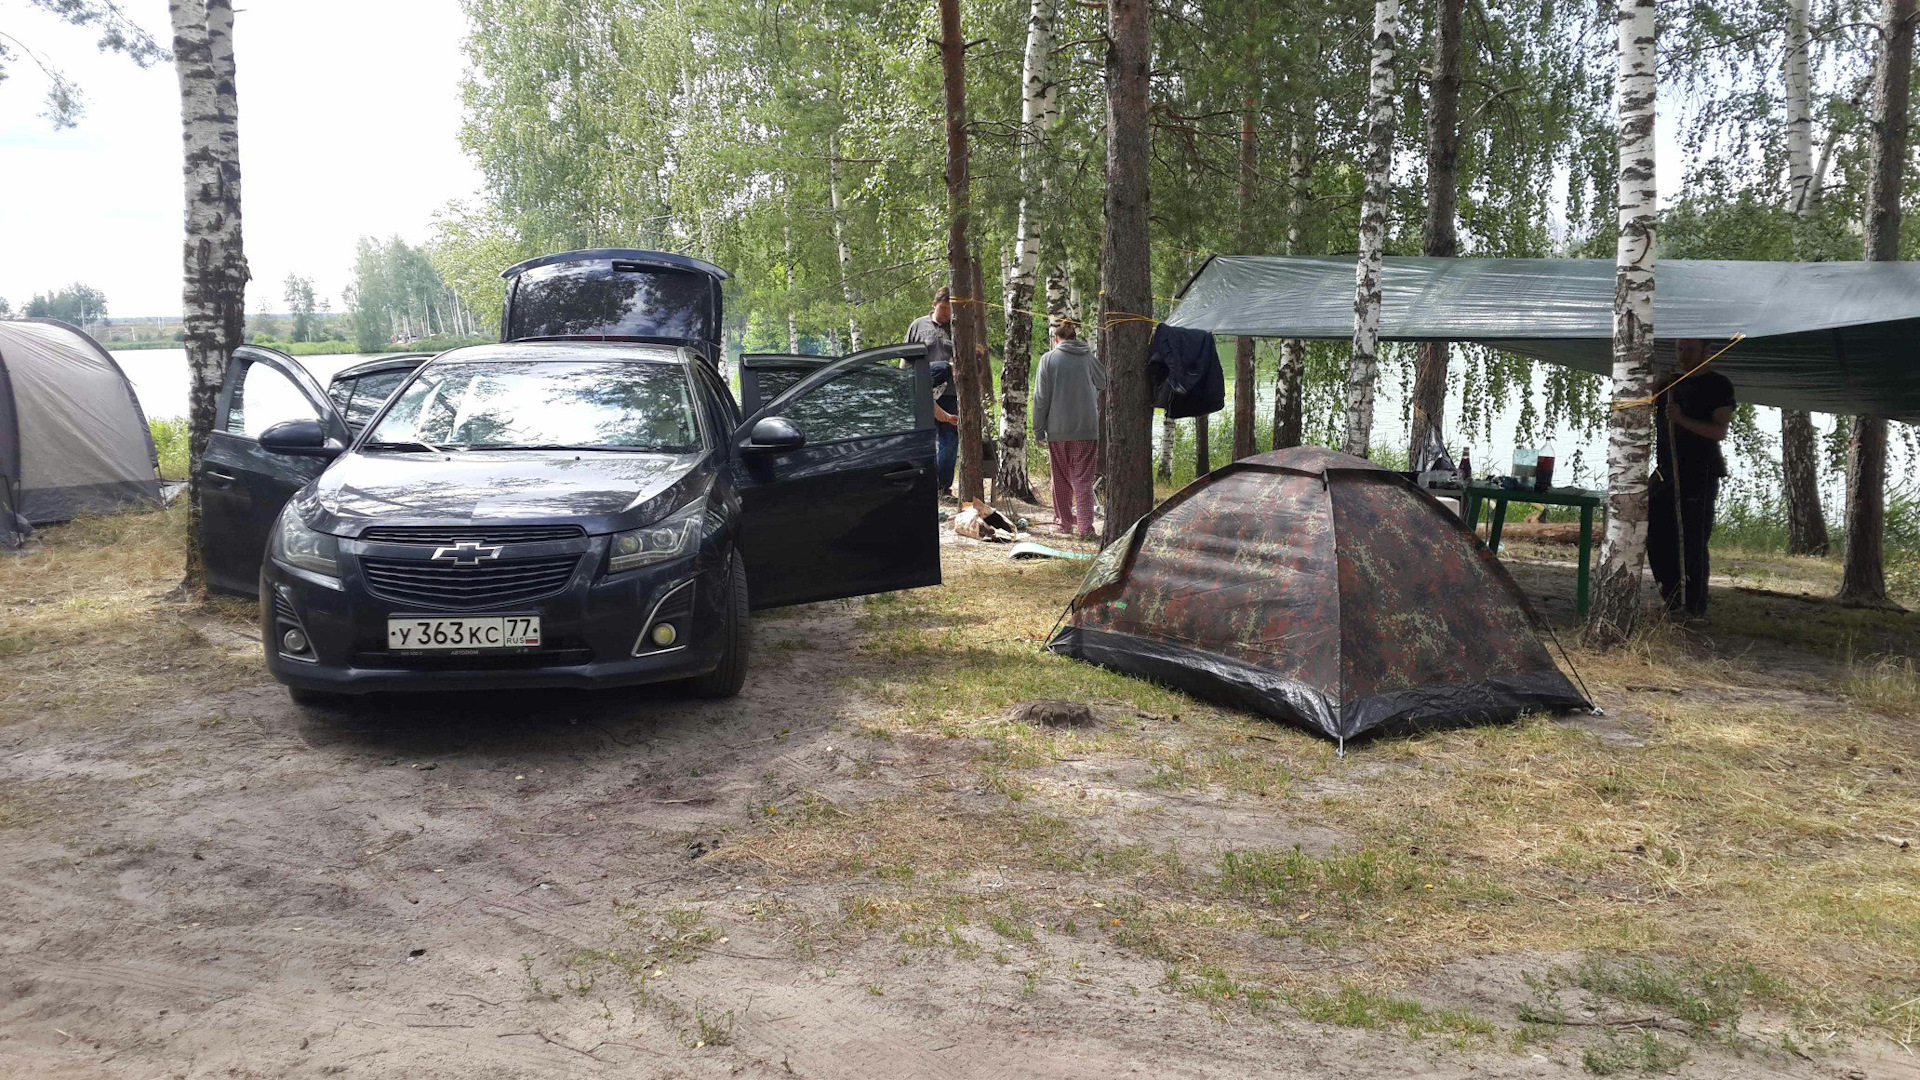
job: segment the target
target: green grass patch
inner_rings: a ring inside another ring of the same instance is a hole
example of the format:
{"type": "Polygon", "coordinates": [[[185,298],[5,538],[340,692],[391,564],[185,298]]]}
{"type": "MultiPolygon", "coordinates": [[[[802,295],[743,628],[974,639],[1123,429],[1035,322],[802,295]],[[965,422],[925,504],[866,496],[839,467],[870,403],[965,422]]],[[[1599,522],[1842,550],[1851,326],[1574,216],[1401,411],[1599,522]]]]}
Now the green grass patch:
{"type": "Polygon", "coordinates": [[[1304,991],[1290,995],[1289,1000],[1303,1018],[1317,1022],[1362,1029],[1394,1029],[1413,1039],[1436,1034],[1455,1036],[1490,1036],[1496,1031],[1491,1023],[1465,1010],[1435,1009],[1415,1000],[1394,997],[1349,984],[1331,993],[1304,991]]]}
{"type": "Polygon", "coordinates": [[[186,480],[188,475],[189,458],[188,425],[184,418],[150,419],[149,424],[158,459],[158,469],[160,477],[167,480],[186,480]]]}

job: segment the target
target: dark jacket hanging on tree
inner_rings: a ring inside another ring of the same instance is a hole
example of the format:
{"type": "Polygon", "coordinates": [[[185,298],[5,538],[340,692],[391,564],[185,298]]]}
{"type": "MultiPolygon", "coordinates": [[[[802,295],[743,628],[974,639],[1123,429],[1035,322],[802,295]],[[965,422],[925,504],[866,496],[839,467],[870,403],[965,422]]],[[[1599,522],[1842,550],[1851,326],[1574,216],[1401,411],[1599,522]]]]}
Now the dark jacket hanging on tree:
{"type": "Polygon", "coordinates": [[[1175,419],[1207,415],[1221,410],[1224,405],[1224,374],[1213,335],[1210,331],[1172,326],[1163,323],[1156,326],[1151,340],[1148,367],[1148,377],[1154,405],[1165,409],[1168,416],[1175,419]]]}

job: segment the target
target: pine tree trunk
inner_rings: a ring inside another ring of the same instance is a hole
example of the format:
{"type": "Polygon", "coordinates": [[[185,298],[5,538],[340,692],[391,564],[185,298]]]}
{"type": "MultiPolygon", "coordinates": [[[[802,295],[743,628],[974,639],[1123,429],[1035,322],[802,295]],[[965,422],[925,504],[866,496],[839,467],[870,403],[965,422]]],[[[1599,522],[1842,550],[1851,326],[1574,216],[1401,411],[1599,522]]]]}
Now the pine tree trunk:
{"type": "Polygon", "coordinates": [[[1211,471],[1210,428],[1210,417],[1204,415],[1194,417],[1195,479],[1208,475],[1211,471]]]}
{"type": "MultiPolygon", "coordinates": [[[[1795,218],[1795,256],[1805,258],[1807,224],[1817,207],[1818,193],[1812,150],[1808,15],[1809,0],[1789,0],[1784,68],[1788,188],[1788,205],[1795,218]]],[[[1788,521],[1788,554],[1825,556],[1831,544],[1820,499],[1816,433],[1809,413],[1785,408],[1781,412],[1783,491],[1788,521]]]]}
{"type": "Polygon", "coordinates": [[[1395,65],[1400,13],[1399,0],[1376,0],[1369,83],[1367,141],[1356,274],[1355,325],[1347,384],[1347,429],[1343,448],[1346,453],[1364,458],[1370,452],[1377,370],[1381,291],[1380,278],[1383,255],[1395,119],[1395,65]]]}
{"type": "Polygon", "coordinates": [[[1046,176],[1045,157],[1048,131],[1057,114],[1055,88],[1050,75],[1055,0],[1031,0],[1022,78],[1022,126],[1018,165],[1019,198],[1015,248],[1004,291],[1006,333],[1001,376],[1001,422],[994,494],[1035,501],[1027,468],[1028,412],[1034,329],[1032,314],[1039,260],[1040,237],[1036,209],[1030,194],[1037,178],[1046,176]]]}
{"type": "Polygon", "coordinates": [[[1149,65],[1151,57],[1150,0],[1108,0],[1107,103],[1107,176],[1101,272],[1103,291],[1101,317],[1107,343],[1103,355],[1110,378],[1106,424],[1106,540],[1114,541],[1152,508],[1150,424],[1152,406],[1146,376],[1151,327],[1149,220],[1149,65]]]}
{"type": "MultiPolygon", "coordinates": [[[[1423,251],[1426,256],[1448,258],[1457,255],[1457,163],[1459,151],[1459,99],[1462,82],[1461,51],[1463,0],[1436,0],[1434,61],[1428,117],[1426,177],[1427,210],[1423,233],[1423,251]]],[[[1444,439],[1444,412],[1451,344],[1443,341],[1418,344],[1408,447],[1414,469],[1424,464],[1417,459],[1430,440],[1444,439]]]]}
{"type": "MultiPolygon", "coordinates": [[[[1282,340],[1276,374],[1272,447],[1276,450],[1300,445],[1302,438],[1304,402],[1305,341],[1296,338],[1282,340]]],[[[1289,186],[1288,225],[1285,250],[1288,255],[1300,254],[1305,242],[1305,218],[1311,195],[1313,120],[1313,99],[1310,91],[1305,98],[1305,115],[1296,119],[1292,129],[1288,168],[1289,186]]]]}
{"type": "MultiPolygon", "coordinates": [[[[1881,47],[1875,61],[1871,123],[1873,131],[1867,181],[1865,233],[1865,258],[1870,261],[1891,261],[1899,259],[1900,201],[1908,152],[1909,98],[1914,42],[1915,0],[1882,0],[1879,34],[1881,47]]],[[[1843,578],[1838,596],[1843,602],[1861,606],[1898,608],[1887,594],[1883,553],[1888,430],[1885,418],[1858,415],[1852,421],[1848,447],[1847,482],[1847,521],[1843,578]]]]}
{"type": "Polygon", "coordinates": [[[858,303],[852,280],[850,248],[845,237],[845,212],[841,187],[839,159],[837,155],[837,134],[830,136],[827,161],[832,222],[843,302],[846,306],[851,353],[861,351],[861,334],[856,314],[858,303]]]}
{"type": "MultiPolygon", "coordinates": [[[[959,0],[939,0],[946,139],[946,175],[949,223],[947,252],[951,292],[956,301],[969,298],[976,307],[980,296],[973,289],[973,270],[968,235],[971,218],[971,204],[965,85],[965,41],[960,28],[959,0]]],[[[958,401],[958,469],[959,495],[962,500],[985,498],[982,464],[982,384],[974,319],[969,317],[968,304],[956,302],[953,320],[955,390],[958,401]]]]}
{"type": "MultiPolygon", "coordinates": [[[[1255,39],[1261,7],[1248,3],[1248,37],[1245,66],[1247,83],[1243,94],[1239,149],[1238,204],[1239,227],[1238,246],[1243,254],[1252,254],[1255,244],[1253,221],[1258,152],[1257,117],[1261,86],[1261,76],[1255,39]]],[[[1237,460],[1251,456],[1255,453],[1254,419],[1256,354],[1254,339],[1242,335],[1235,340],[1234,365],[1235,387],[1233,406],[1232,457],[1237,460]]]]}
{"type": "Polygon", "coordinates": [[[1656,29],[1655,0],[1619,0],[1616,15],[1619,91],[1618,241],[1614,322],[1612,407],[1608,419],[1608,495],[1606,528],[1587,626],[1587,640],[1602,648],[1620,645],[1636,630],[1641,614],[1641,583],[1648,529],[1649,458],[1652,447],[1653,406],[1639,403],[1652,396],[1653,367],[1654,241],[1657,194],[1655,171],[1656,29]]]}
{"type": "Polygon", "coordinates": [[[200,470],[226,369],[233,350],[244,341],[244,295],[249,276],[241,229],[241,193],[237,119],[237,96],[231,0],[169,0],[176,72],[181,96],[186,234],[183,251],[183,336],[189,371],[189,535],[184,586],[198,591],[206,584],[201,542],[203,524],[200,470]]]}

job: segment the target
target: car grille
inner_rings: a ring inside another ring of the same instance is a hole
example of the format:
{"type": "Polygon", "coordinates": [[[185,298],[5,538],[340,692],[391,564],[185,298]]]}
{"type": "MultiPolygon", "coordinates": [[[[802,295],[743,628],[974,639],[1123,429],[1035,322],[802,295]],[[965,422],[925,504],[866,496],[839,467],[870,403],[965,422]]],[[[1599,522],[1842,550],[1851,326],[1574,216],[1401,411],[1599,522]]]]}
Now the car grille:
{"type": "Polygon", "coordinates": [[[367,542],[411,544],[451,545],[464,541],[473,541],[485,544],[534,543],[577,539],[585,535],[585,529],[579,525],[483,526],[425,527],[376,526],[366,529],[358,539],[367,542]]]}
{"type": "Polygon", "coordinates": [[[381,598],[431,609],[459,609],[497,607],[526,602],[559,592],[568,584],[581,557],[578,553],[545,558],[494,562],[466,566],[420,560],[403,560],[361,556],[360,566],[370,591],[381,598]]]}

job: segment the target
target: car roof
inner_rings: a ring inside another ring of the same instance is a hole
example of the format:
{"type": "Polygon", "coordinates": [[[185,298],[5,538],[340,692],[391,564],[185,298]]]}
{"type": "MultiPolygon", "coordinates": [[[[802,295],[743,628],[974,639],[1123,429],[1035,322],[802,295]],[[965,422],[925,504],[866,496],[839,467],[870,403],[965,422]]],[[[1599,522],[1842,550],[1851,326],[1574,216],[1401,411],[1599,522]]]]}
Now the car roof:
{"type": "Polygon", "coordinates": [[[575,360],[648,362],[684,364],[692,353],[680,346],[626,341],[596,341],[556,339],[481,344],[454,349],[436,356],[434,361],[455,360],[467,362],[511,361],[564,361],[575,360]]]}
{"type": "Polygon", "coordinates": [[[329,381],[333,381],[395,371],[412,371],[429,359],[433,357],[433,353],[406,353],[396,355],[379,357],[375,359],[351,366],[335,373],[329,381]]]}
{"type": "Polygon", "coordinates": [[[664,268],[693,271],[708,275],[718,281],[724,281],[730,277],[727,271],[707,261],[677,253],[638,249],[616,248],[596,248],[554,253],[525,260],[502,271],[500,277],[509,279],[535,267],[557,263],[609,260],[629,261],[664,268]]]}

